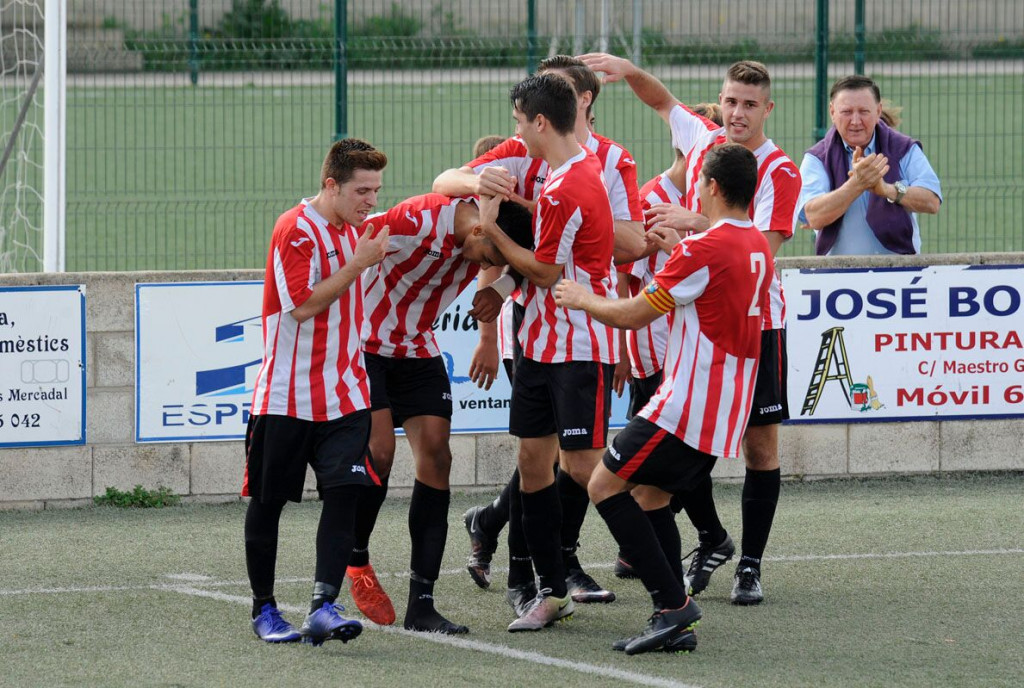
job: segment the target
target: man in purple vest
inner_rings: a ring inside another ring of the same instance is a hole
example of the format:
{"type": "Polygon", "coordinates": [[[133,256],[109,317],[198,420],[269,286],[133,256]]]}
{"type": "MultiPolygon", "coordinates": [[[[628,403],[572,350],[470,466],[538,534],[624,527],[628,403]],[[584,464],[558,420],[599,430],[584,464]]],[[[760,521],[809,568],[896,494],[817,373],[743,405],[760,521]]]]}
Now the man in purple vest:
{"type": "Polygon", "coordinates": [[[939,180],[925,156],[920,142],[898,132],[881,121],[882,104],[878,85],[868,77],[857,75],[840,78],[830,91],[830,114],[833,124],[824,138],[807,151],[800,167],[803,184],[797,207],[798,224],[816,231],[816,254],[821,255],[914,254],[922,252],[916,213],[937,214],[942,200],[939,180]]]}

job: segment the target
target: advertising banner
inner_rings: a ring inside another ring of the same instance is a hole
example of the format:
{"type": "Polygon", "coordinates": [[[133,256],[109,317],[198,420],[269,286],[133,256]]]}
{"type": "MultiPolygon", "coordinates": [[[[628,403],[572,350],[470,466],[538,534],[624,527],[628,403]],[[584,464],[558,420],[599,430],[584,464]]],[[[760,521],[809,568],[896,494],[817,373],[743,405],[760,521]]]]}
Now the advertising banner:
{"type": "MultiPolygon", "coordinates": [[[[224,440],[243,439],[256,375],[262,360],[261,310],[263,282],[228,282],[220,283],[187,283],[141,284],[136,285],[136,340],[137,356],[136,441],[141,442],[224,440]]],[[[454,433],[507,432],[511,388],[503,368],[489,391],[479,388],[469,377],[470,362],[478,342],[478,324],[468,314],[476,288],[471,284],[433,325],[452,385],[454,433]]],[[[617,399],[613,394],[612,427],[624,426],[628,398],[617,399]]]]}
{"type": "Polygon", "coordinates": [[[39,446],[84,444],[86,440],[85,358],[85,285],[56,286],[0,287],[0,447],[39,446]]]}
{"type": "Polygon", "coordinates": [[[787,334],[789,363],[788,398],[792,422],[832,422],[910,420],[1024,416],[1024,313],[1020,312],[1024,282],[1024,266],[934,266],[917,268],[784,270],[782,275],[787,303],[787,334]]]}
{"type": "Polygon", "coordinates": [[[255,378],[262,360],[262,337],[261,326],[262,282],[226,282],[222,283],[169,283],[136,285],[136,442],[157,442],[243,439],[248,418],[255,378]]]}

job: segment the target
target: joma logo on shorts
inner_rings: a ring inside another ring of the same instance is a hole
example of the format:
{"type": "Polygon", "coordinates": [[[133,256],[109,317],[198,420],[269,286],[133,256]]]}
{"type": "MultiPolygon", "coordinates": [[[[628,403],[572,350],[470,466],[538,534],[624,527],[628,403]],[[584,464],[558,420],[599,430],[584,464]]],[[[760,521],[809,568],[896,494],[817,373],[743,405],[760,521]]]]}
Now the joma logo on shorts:
{"type": "Polygon", "coordinates": [[[612,446],[608,446],[608,452],[612,455],[614,459],[621,462],[622,460],[621,456],[617,450],[612,446]]]}
{"type": "Polygon", "coordinates": [[[364,466],[360,465],[351,465],[351,472],[356,473],[360,473],[366,476],[366,470],[364,466]]]}
{"type": "Polygon", "coordinates": [[[783,408],[781,404],[778,404],[765,407],[760,407],[760,413],[764,414],[765,413],[769,413],[779,411],[783,408]]]}
{"type": "Polygon", "coordinates": [[[563,430],[563,437],[587,435],[588,433],[587,429],[583,428],[567,428],[563,430]]]}

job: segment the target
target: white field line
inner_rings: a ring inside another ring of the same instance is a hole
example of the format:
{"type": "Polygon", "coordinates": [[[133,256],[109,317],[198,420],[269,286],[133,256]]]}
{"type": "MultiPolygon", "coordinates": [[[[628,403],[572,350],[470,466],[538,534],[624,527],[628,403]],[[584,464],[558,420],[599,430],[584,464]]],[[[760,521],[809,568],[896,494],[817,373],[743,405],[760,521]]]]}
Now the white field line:
{"type": "MultiPolygon", "coordinates": [[[[510,659],[525,661],[536,664],[552,666],[581,673],[613,678],[644,686],[655,686],[667,688],[699,688],[692,684],[686,684],[658,677],[618,669],[611,667],[566,660],[545,655],[540,653],[518,650],[504,646],[469,640],[433,633],[418,633],[392,626],[382,627],[365,620],[361,622],[366,628],[466,650],[488,653],[510,659]]],[[[185,585],[166,585],[161,588],[185,594],[239,604],[248,607],[252,601],[249,596],[232,595],[185,585]]],[[[305,613],[306,609],[293,605],[278,604],[279,608],[292,613],[301,614],[305,613]]]]}
{"type": "MultiPolygon", "coordinates": [[[[888,559],[931,557],[976,556],[985,556],[1015,554],[1024,554],[1024,548],[1001,548],[988,550],[938,551],[862,553],[810,555],[786,555],[771,557],[764,557],[763,561],[784,563],[791,562],[805,562],[839,560],[888,559]]],[[[196,582],[195,584],[210,587],[219,587],[247,586],[249,581],[237,580],[236,581],[196,582]]],[[[395,572],[375,571],[379,579],[393,578],[398,579],[408,578],[408,572],[395,572]]],[[[289,584],[309,582],[310,578],[306,577],[284,577],[275,579],[277,583],[289,584]]],[[[614,564],[605,562],[583,564],[586,570],[605,570],[613,568],[614,564]]],[[[442,569],[439,575],[463,575],[466,571],[465,567],[454,569],[442,569]]],[[[508,567],[491,567],[492,574],[508,572],[508,567]]],[[[174,574],[182,576],[192,574],[174,574]]],[[[5,593],[0,589],[0,596],[5,593]]]]}
{"type": "MultiPolygon", "coordinates": [[[[782,563],[845,560],[893,559],[908,558],[983,556],[1024,554],[1024,548],[1001,548],[986,550],[937,551],[893,552],[807,555],[787,555],[772,557],[765,557],[765,561],[782,563]]],[[[0,589],[0,597],[37,594],[43,595],[73,593],[134,591],[152,589],[159,590],[173,588],[171,584],[138,584],[119,586],[74,586],[46,588],[0,589]]],[[[173,573],[165,576],[172,580],[187,581],[193,585],[207,588],[248,586],[247,580],[222,581],[212,579],[202,574],[186,573],[173,573]]],[[[278,577],[276,583],[286,584],[305,583],[311,579],[307,577],[278,577]]],[[[408,578],[408,572],[393,572],[377,571],[378,578],[408,578]]],[[[603,570],[613,568],[613,563],[585,563],[585,568],[589,570],[603,570]]],[[[440,570],[440,575],[465,575],[465,568],[440,570]]],[[[492,567],[492,573],[507,573],[507,567],[492,567]]]]}

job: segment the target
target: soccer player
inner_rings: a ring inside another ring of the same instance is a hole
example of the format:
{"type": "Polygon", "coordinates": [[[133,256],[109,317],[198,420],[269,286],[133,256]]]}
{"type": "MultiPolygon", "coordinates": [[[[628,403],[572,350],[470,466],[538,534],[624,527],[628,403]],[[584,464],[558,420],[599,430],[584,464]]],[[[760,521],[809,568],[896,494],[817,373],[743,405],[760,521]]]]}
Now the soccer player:
{"type": "MultiPolygon", "coordinates": [[[[577,118],[573,129],[579,144],[595,153],[602,164],[605,185],[612,205],[615,237],[615,255],[618,260],[631,260],[643,254],[642,215],[637,188],[635,163],[626,148],[589,130],[589,115],[600,91],[600,79],[578,59],[559,54],[541,62],[539,72],[562,75],[572,84],[577,97],[577,118]]],[[[520,614],[536,596],[534,572],[521,531],[518,498],[513,496],[520,486],[517,472],[498,498],[489,505],[471,508],[463,515],[472,549],[467,568],[475,583],[484,589],[490,585],[490,563],[500,532],[511,516],[512,527],[508,537],[510,559],[507,596],[512,607],[520,614]]],[[[459,169],[445,171],[435,181],[434,190],[449,193],[480,193],[501,195],[532,207],[550,170],[544,160],[529,155],[523,140],[514,137],[459,169]]],[[[517,336],[524,312],[521,294],[508,276],[492,284],[493,274],[483,279],[474,304],[483,313],[511,293],[515,299],[506,299],[496,326],[480,326],[481,341],[472,359],[471,378],[488,387],[496,376],[499,353],[511,380],[514,360],[519,358],[517,336]]],[[[562,471],[556,479],[564,515],[562,539],[563,557],[574,602],[613,602],[615,593],[605,589],[584,571],[576,555],[579,534],[589,503],[585,488],[562,471]]]]}
{"type": "Polygon", "coordinates": [[[553,476],[555,463],[578,484],[586,485],[606,443],[612,370],[618,357],[617,333],[581,313],[572,314],[554,306],[552,288],[563,276],[583,281],[588,289],[602,296],[614,297],[612,259],[614,241],[612,212],[597,156],[579,145],[573,130],[577,119],[576,98],[572,87],[562,76],[543,74],[520,81],[510,92],[517,132],[531,157],[544,159],[550,168],[534,210],[535,252],[517,246],[483,213],[485,234],[493,240],[513,268],[526,279],[524,318],[517,334],[523,356],[515,364],[510,414],[510,433],[520,438],[519,463],[523,532],[541,583],[533,603],[508,627],[510,632],[539,630],[572,613],[575,605],[568,593],[565,565],[561,555],[562,506],[553,476]]]}
{"type": "MultiPolygon", "coordinates": [[[[657,227],[673,229],[678,233],[678,240],[693,233],[707,229],[709,222],[705,216],[687,209],[684,204],[688,160],[678,149],[674,149],[674,162],[669,168],[644,184],[639,192],[645,216],[645,228],[648,232],[657,227]]],[[[639,330],[627,330],[625,344],[630,368],[628,420],[633,418],[646,404],[663,381],[662,367],[666,351],[668,328],[667,319],[659,318],[639,330]]],[[[618,285],[620,298],[636,297],[665,264],[671,249],[659,250],[659,242],[652,240],[654,235],[648,234],[648,245],[652,255],[628,265],[619,266],[618,285]]],[[[701,103],[693,106],[693,111],[721,125],[720,107],[714,103],[701,103]]],[[[613,568],[616,577],[632,579],[635,575],[623,553],[619,552],[613,568]]],[[[632,492],[646,512],[653,508],[646,499],[646,488],[640,486],[632,492]]],[[[674,498],[670,506],[675,514],[682,510],[682,500],[674,498]]],[[[676,239],[666,232],[665,237],[676,239]]]]}
{"type": "Polygon", "coordinates": [[[388,246],[388,228],[356,230],[375,206],[387,157],[364,141],[346,138],[332,145],[321,168],[321,191],[280,216],[273,230],[266,271],[262,312],[264,359],[258,372],[245,441],[246,466],[242,496],[250,496],[244,530],[247,568],[253,595],[252,625],[258,637],[268,642],[291,642],[302,637],[316,645],[333,638],[347,642],[361,633],[361,623],[341,618],[335,605],[352,545],[356,504],[374,476],[366,452],[370,431],[369,390],[359,342],[359,327],[363,317],[363,295],[358,281],[362,271],[382,261],[388,246]],[[300,632],[284,619],[276,606],[274,587],[279,520],[286,501],[301,501],[307,462],[313,468],[323,506],[316,541],[316,566],[311,607],[300,632]]]}
{"type": "MultiPolygon", "coordinates": [[[[697,182],[708,149],[722,142],[738,143],[753,152],[758,162],[758,183],[749,213],[755,225],[766,234],[773,256],[784,241],[791,237],[802,179],[796,166],[765,134],[764,126],[774,107],[769,73],[762,63],[740,60],[728,69],[719,97],[724,126],[716,125],[685,107],[654,77],[623,59],[604,54],[591,54],[580,57],[588,66],[607,75],[606,81],[625,79],[640,100],[659,113],[671,129],[673,146],[688,156],[686,208],[703,213],[700,188],[697,182]]],[[[735,572],[731,600],[738,605],[756,604],[762,601],[761,562],[775,513],[781,486],[778,453],[778,426],[789,417],[786,395],[785,305],[780,276],[773,268],[771,276],[770,302],[764,310],[761,361],[752,416],[742,443],[746,469],[742,498],[743,539],[741,556],[735,572]]],[[[684,498],[684,506],[700,537],[687,574],[688,592],[697,595],[708,585],[712,572],[732,557],[736,548],[717,515],[710,479],[684,498]]]]}
{"type": "MultiPolygon", "coordinates": [[[[452,458],[449,444],[452,410],[452,392],[446,366],[432,329],[432,323],[473,281],[481,267],[503,266],[507,263],[492,241],[483,235],[477,201],[472,198],[451,198],[437,193],[410,198],[369,221],[390,227],[390,249],[386,258],[365,277],[366,318],[362,327],[363,349],[370,381],[372,424],[370,451],[378,474],[389,476],[395,451],[395,427],[404,428],[415,462],[415,479],[409,511],[409,529],[412,543],[409,601],[403,627],[410,630],[458,634],[469,630],[444,618],[434,608],[433,591],[439,572],[447,535],[447,514],[450,501],[449,478],[452,458]]],[[[527,251],[533,246],[530,213],[518,204],[502,202],[496,219],[503,232],[527,251]]],[[[368,572],[355,572],[354,577],[373,574],[367,563],[368,572]]]]}
{"type": "Polygon", "coordinates": [[[638,635],[618,641],[612,647],[633,654],[696,645],[692,630],[703,614],[681,585],[680,539],[668,504],[672,496],[708,479],[718,456],[736,457],[749,416],[761,347],[762,308],[767,302],[771,258],[769,243],[750,220],[747,211],[757,182],[758,166],[754,154],[739,144],[723,144],[705,152],[699,183],[704,212],[712,224],[709,230],[684,239],[642,294],[631,299],[606,300],[585,286],[565,279],[555,288],[555,301],[560,307],[579,309],[611,327],[637,329],[672,311],[663,382],[651,400],[615,439],[591,478],[588,493],[651,596],[655,609],[646,628],[638,635]],[[644,513],[629,491],[637,484],[656,487],[664,518],[654,519],[644,513]]]}

